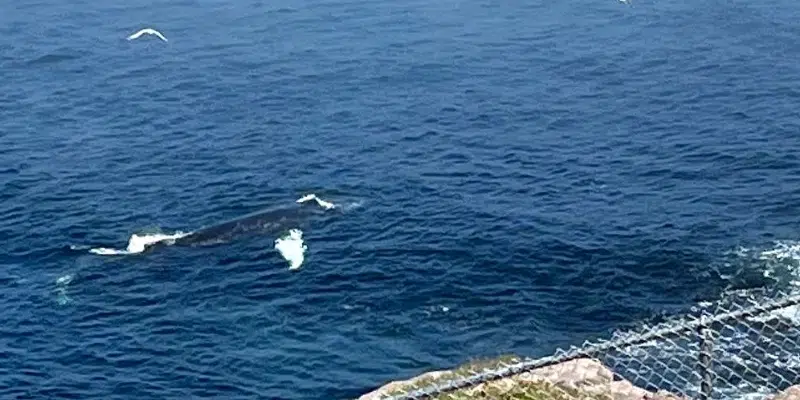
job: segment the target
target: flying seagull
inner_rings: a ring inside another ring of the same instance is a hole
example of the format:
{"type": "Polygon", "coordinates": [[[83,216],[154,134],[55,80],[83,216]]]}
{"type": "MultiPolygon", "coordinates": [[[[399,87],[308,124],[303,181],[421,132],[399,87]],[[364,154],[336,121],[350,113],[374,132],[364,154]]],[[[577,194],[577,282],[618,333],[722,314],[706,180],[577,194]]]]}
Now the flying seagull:
{"type": "Polygon", "coordinates": [[[158,36],[161,39],[166,42],[168,40],[159,32],[151,28],[144,28],[146,29],[142,29],[135,33],[127,37],[128,40],[133,40],[138,38],[144,34],[149,34],[158,36]]]}

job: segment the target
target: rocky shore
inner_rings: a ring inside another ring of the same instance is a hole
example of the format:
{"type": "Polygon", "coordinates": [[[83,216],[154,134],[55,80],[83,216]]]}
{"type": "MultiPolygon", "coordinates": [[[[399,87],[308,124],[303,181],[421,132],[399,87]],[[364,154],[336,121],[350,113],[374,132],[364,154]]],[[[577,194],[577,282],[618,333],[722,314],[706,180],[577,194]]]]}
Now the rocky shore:
{"type": "MultiPolygon", "coordinates": [[[[689,400],[688,397],[663,391],[652,392],[636,386],[624,379],[615,378],[613,372],[597,360],[591,359],[578,359],[538,369],[509,378],[505,378],[443,395],[434,398],[438,400],[463,400],[472,399],[513,400],[518,399],[539,400],[689,400]]],[[[519,360],[513,357],[505,357],[496,359],[471,363],[453,370],[429,372],[408,380],[391,382],[370,393],[361,396],[358,400],[379,400],[388,396],[401,394],[433,384],[468,375],[486,368],[507,365],[519,360]]],[[[767,396],[763,400],[800,400],[800,384],[773,395],[767,396]]]]}

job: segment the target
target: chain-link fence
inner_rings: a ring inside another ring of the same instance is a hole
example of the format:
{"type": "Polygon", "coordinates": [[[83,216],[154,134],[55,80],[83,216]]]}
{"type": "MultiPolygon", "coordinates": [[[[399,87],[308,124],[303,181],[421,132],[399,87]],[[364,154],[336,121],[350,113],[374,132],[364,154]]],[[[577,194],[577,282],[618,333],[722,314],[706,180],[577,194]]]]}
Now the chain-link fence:
{"type": "Polygon", "coordinates": [[[723,300],[695,307],[686,316],[653,326],[645,326],[630,332],[616,333],[609,339],[557,351],[553,356],[533,360],[508,357],[472,363],[451,371],[432,372],[404,382],[394,382],[360,398],[360,400],[387,399],[395,400],[432,399],[452,400],[471,399],[589,400],[748,399],[800,400],[800,314],[797,307],[800,302],[800,295],[741,292],[726,295],[723,300]]]}

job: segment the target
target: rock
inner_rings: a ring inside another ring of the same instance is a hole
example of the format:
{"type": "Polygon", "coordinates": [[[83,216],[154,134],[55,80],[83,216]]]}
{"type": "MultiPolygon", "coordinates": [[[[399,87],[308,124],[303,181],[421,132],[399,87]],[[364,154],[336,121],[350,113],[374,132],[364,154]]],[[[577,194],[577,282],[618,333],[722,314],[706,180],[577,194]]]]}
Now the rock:
{"type": "MultiPolygon", "coordinates": [[[[562,399],[647,400],[682,400],[686,399],[664,391],[654,393],[638,387],[626,380],[614,380],[614,373],[597,360],[591,359],[578,359],[540,368],[512,377],[497,380],[459,391],[460,398],[487,398],[482,393],[490,392],[495,393],[523,392],[527,389],[542,395],[548,393],[562,399]]],[[[417,388],[426,386],[433,382],[443,382],[454,376],[453,371],[434,371],[403,381],[394,381],[374,391],[360,397],[359,400],[378,400],[390,393],[395,394],[410,387],[417,388]]],[[[792,397],[773,400],[800,400],[800,397],[796,398],[792,397]]],[[[464,376],[463,370],[458,376],[464,376]]]]}
{"type": "Polygon", "coordinates": [[[645,398],[645,400],[690,400],[686,397],[678,396],[665,390],[658,390],[656,393],[645,398]]]}
{"type": "Polygon", "coordinates": [[[377,400],[382,398],[388,394],[409,387],[416,387],[420,382],[435,381],[450,373],[447,371],[432,371],[407,380],[397,381],[393,381],[388,383],[374,391],[366,394],[359,397],[358,400],[377,400]]]}
{"type": "Polygon", "coordinates": [[[574,360],[534,370],[519,377],[523,380],[534,378],[543,380],[562,387],[582,392],[598,398],[610,398],[614,400],[677,400],[681,398],[664,391],[654,393],[633,385],[629,380],[614,380],[614,373],[597,360],[591,359],[577,359],[574,360]]]}
{"type": "Polygon", "coordinates": [[[586,386],[591,386],[611,383],[613,379],[613,372],[595,360],[589,359],[578,359],[562,363],[540,368],[527,373],[521,374],[519,378],[523,380],[544,380],[554,384],[561,385],[576,389],[586,386]]]}
{"type": "Polygon", "coordinates": [[[800,385],[794,385],[781,392],[780,392],[773,397],[768,398],[768,400],[800,400],[800,385]]]}

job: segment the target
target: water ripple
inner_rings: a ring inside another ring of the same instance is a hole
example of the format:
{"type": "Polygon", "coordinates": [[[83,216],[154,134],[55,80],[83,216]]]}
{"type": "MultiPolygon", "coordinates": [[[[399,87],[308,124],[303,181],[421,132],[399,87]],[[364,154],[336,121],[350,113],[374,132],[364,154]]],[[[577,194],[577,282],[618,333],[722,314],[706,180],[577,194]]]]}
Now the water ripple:
{"type": "Polygon", "coordinates": [[[47,0],[26,3],[0,16],[0,62],[8,85],[0,96],[0,216],[0,235],[6,247],[0,260],[0,296],[7,321],[0,330],[0,397],[171,398],[199,397],[305,399],[354,397],[383,382],[501,352],[539,355],[641,318],[679,310],[728,286],[720,255],[736,246],[796,235],[798,163],[795,134],[798,67],[792,61],[794,4],[687,4],[668,1],[620,8],[616,1],[580,4],[412,2],[331,1],[293,4],[158,2],[148,5],[79,5],[47,0]],[[268,237],[250,237],[205,247],[169,247],[129,257],[99,257],[86,253],[84,246],[123,246],[133,232],[190,230],[294,199],[310,191],[356,207],[341,217],[303,229],[309,249],[302,269],[289,272],[268,237]],[[123,40],[142,21],[158,26],[171,41],[123,40]]]}

